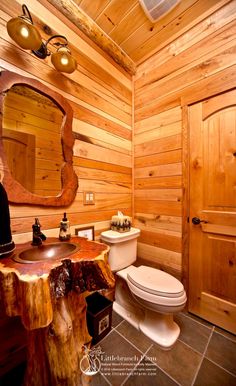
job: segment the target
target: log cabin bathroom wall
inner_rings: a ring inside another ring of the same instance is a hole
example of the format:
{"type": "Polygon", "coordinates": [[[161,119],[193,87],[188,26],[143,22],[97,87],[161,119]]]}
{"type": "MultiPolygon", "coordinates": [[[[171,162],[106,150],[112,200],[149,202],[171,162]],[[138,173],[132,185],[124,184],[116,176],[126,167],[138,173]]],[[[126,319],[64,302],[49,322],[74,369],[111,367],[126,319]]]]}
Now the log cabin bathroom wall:
{"type": "MultiPolygon", "coordinates": [[[[24,76],[34,78],[43,83],[66,98],[73,109],[74,114],[72,130],[75,136],[73,165],[79,179],[79,186],[75,200],[66,210],[70,224],[80,227],[91,225],[95,226],[95,237],[98,238],[101,231],[109,228],[111,217],[119,210],[131,216],[131,192],[132,170],[131,145],[132,133],[131,129],[132,115],[132,81],[131,76],[114,62],[109,56],[87,39],[82,39],[80,31],[71,22],[63,20],[63,15],[59,16],[55,9],[41,5],[39,1],[29,1],[27,5],[36,24],[42,36],[46,40],[53,34],[61,34],[67,37],[71,51],[78,62],[78,69],[71,75],[67,76],[56,71],[52,65],[50,59],[41,60],[33,56],[29,51],[25,51],[16,45],[7,34],[6,23],[11,18],[22,14],[21,5],[16,1],[3,1],[0,5],[1,34],[0,55],[0,69],[12,71],[24,76]],[[84,195],[85,191],[94,192],[95,201],[94,205],[84,205],[84,195]]],[[[21,233],[31,232],[35,217],[39,217],[43,231],[54,228],[59,235],[59,225],[65,208],[44,207],[25,205],[10,205],[12,236],[18,235],[17,243],[21,241],[21,233]]],[[[23,329],[15,318],[11,320],[3,315],[1,311],[0,324],[1,328],[0,337],[0,375],[14,367],[18,362],[22,361],[25,343],[23,329]],[[17,331],[17,327],[19,332],[12,335],[11,330],[17,331]]],[[[7,109],[11,109],[10,114],[11,118],[4,121],[7,130],[22,126],[19,116],[24,115],[24,123],[32,125],[32,130],[40,130],[34,124],[35,114],[26,97],[20,95],[24,110],[18,111],[20,104],[9,98],[7,109]]],[[[46,114],[41,126],[47,129],[40,139],[37,152],[42,154],[43,159],[47,153],[55,153],[59,146],[55,141],[55,128],[46,121],[46,114]]],[[[41,168],[40,179],[36,185],[50,189],[54,189],[56,185],[55,181],[50,180],[50,171],[41,168]]],[[[48,106],[41,101],[46,106],[45,110],[49,112],[48,106]]],[[[53,192],[48,190],[49,194],[53,192]]]]}
{"type": "MultiPolygon", "coordinates": [[[[234,1],[214,2],[206,2],[204,17],[195,18],[196,22],[179,37],[177,25],[173,26],[168,39],[168,44],[163,44],[162,34],[156,42],[156,53],[138,66],[134,81],[134,112],[135,116],[134,133],[134,183],[135,225],[142,230],[139,240],[138,254],[147,263],[155,264],[165,270],[177,276],[181,276],[183,267],[182,256],[183,241],[185,236],[182,232],[183,196],[183,188],[182,168],[186,160],[186,154],[182,152],[183,144],[186,139],[183,135],[183,121],[182,100],[187,97],[210,87],[211,81],[215,84],[223,77],[228,77],[229,85],[231,76],[235,71],[236,45],[235,35],[236,21],[236,5],[234,1]]],[[[187,23],[188,13],[178,23],[187,23]]],[[[197,2],[192,8],[196,7],[196,15],[201,2],[197,2]]]]}
{"type": "MultiPolygon", "coordinates": [[[[16,72],[24,76],[35,78],[65,97],[73,108],[74,116],[72,129],[75,134],[74,157],[74,167],[79,179],[79,188],[75,200],[71,206],[67,208],[68,218],[72,224],[96,224],[95,231],[108,228],[110,218],[119,209],[131,216],[131,115],[132,89],[131,76],[121,69],[105,54],[91,43],[83,40],[79,35],[80,31],[69,24],[68,26],[54,14],[52,9],[48,9],[37,1],[30,2],[28,6],[35,22],[45,40],[49,37],[44,31],[48,29],[50,35],[59,33],[65,35],[68,39],[71,51],[78,62],[78,69],[71,76],[65,76],[54,69],[49,58],[45,60],[40,60],[18,47],[7,34],[6,23],[10,18],[21,14],[21,5],[13,0],[9,4],[3,0],[0,8],[1,12],[1,69],[16,72]],[[84,205],[83,191],[92,191],[95,195],[95,205],[84,205]]],[[[39,216],[43,229],[57,228],[60,222],[63,209],[48,209],[26,206],[10,206],[12,233],[31,232],[32,224],[35,216],[39,216]]],[[[41,138],[38,151],[45,152],[54,151],[53,146],[59,146],[52,143],[53,130],[48,127],[48,138],[41,138]]],[[[50,179],[50,174],[42,169],[41,178],[41,184],[39,179],[37,185],[52,187],[50,179]]],[[[14,118],[16,114],[12,114],[11,122],[7,122],[8,128],[22,124],[14,118]]],[[[26,122],[31,118],[25,117],[26,122]]]]}
{"type": "MultiPolygon", "coordinates": [[[[133,225],[141,229],[138,245],[138,258],[145,263],[162,269],[180,278],[184,267],[182,253],[185,243],[185,235],[182,230],[182,220],[186,209],[183,204],[186,169],[185,134],[183,101],[201,90],[207,90],[219,81],[228,83],[235,78],[236,46],[236,0],[185,0],[171,13],[155,25],[146,19],[137,0],[122,2],[118,0],[96,2],[96,8],[91,0],[73,1],[91,18],[127,53],[138,70],[128,71],[114,61],[108,54],[80,31],[78,27],[52,4],[60,1],[32,0],[27,4],[37,27],[45,40],[53,34],[62,34],[67,37],[71,51],[78,62],[78,69],[72,75],[64,75],[54,70],[49,58],[41,60],[18,47],[9,37],[6,30],[6,22],[11,18],[21,14],[21,1],[3,0],[0,5],[0,69],[12,71],[24,76],[34,78],[65,97],[73,108],[74,114],[72,129],[75,137],[73,165],[79,179],[79,187],[74,201],[66,210],[71,224],[81,226],[94,225],[97,240],[101,231],[109,228],[111,217],[119,210],[133,217],[133,225]],[[95,205],[84,205],[84,194],[87,190],[95,193],[95,205]],[[126,10],[120,7],[125,3],[126,10]],[[112,27],[109,20],[114,20],[112,27]]],[[[64,209],[25,205],[10,205],[12,235],[30,232],[35,217],[39,217],[43,230],[58,228],[64,209]]],[[[8,318],[1,316],[1,322],[0,375],[8,370],[21,360],[24,343],[23,330],[9,339],[5,331],[10,331],[8,318]]],[[[41,140],[39,146],[43,154],[52,150],[52,132],[48,124],[48,141],[41,140]]],[[[41,168],[41,178],[48,193],[51,188],[50,173],[41,168]]],[[[21,124],[11,106],[12,118],[5,122],[6,130],[21,124]]],[[[31,108],[26,114],[28,121],[33,120],[31,108]]],[[[38,186],[42,186],[39,179],[38,186]]]]}

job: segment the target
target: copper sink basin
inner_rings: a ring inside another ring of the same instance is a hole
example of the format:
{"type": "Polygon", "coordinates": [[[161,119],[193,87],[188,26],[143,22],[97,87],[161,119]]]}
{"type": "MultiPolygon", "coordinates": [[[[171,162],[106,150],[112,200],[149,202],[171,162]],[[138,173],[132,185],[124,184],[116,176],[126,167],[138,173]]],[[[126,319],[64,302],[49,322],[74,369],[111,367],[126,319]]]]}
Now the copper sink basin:
{"type": "Polygon", "coordinates": [[[43,244],[39,246],[33,246],[18,253],[13,256],[14,260],[21,263],[27,263],[44,262],[50,260],[62,259],[78,251],[79,249],[79,245],[74,243],[66,242],[54,242],[56,243],[43,244]]]}

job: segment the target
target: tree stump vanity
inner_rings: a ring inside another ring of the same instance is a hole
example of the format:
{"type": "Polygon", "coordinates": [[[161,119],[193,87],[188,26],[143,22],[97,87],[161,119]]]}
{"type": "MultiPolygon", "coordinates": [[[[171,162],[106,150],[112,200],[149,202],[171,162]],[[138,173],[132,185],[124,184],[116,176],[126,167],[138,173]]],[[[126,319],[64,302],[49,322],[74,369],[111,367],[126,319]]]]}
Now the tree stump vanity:
{"type": "Polygon", "coordinates": [[[107,263],[108,249],[106,245],[76,237],[71,239],[70,244],[75,244],[75,250],[64,258],[55,256],[53,258],[47,257],[43,261],[25,262],[20,262],[20,257],[25,255],[21,253],[26,251],[27,259],[35,250],[39,255],[44,248],[50,248],[53,243],[58,246],[58,238],[48,238],[41,247],[33,247],[28,243],[18,245],[12,256],[0,259],[0,296],[8,316],[20,316],[28,335],[27,356],[27,368],[24,382],[24,386],[75,386],[87,384],[87,379],[81,372],[79,364],[82,357],[82,348],[83,344],[90,342],[91,338],[87,329],[85,292],[99,289],[110,288],[114,287],[114,278],[107,263]]]}

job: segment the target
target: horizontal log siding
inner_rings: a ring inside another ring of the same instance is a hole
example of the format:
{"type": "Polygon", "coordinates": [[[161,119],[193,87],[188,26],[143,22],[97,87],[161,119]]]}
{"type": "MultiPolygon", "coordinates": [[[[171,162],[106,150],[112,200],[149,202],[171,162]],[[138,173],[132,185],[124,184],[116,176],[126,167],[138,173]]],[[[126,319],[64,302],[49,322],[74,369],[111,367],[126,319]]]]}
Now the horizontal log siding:
{"type": "MultiPolygon", "coordinates": [[[[79,179],[79,188],[74,202],[66,210],[71,224],[71,228],[74,232],[74,225],[85,226],[94,225],[96,239],[99,239],[100,232],[109,228],[110,219],[118,210],[122,210],[126,215],[131,215],[131,177],[132,173],[131,154],[131,119],[132,105],[131,79],[108,58],[85,41],[48,10],[33,0],[28,5],[33,18],[43,37],[48,38],[44,31],[46,21],[53,34],[61,34],[66,36],[73,54],[77,58],[78,68],[72,75],[64,75],[56,71],[51,64],[50,57],[43,60],[38,59],[29,52],[21,49],[11,40],[6,31],[6,22],[12,17],[21,14],[21,6],[15,1],[3,0],[0,5],[0,69],[12,71],[28,77],[37,79],[65,97],[71,105],[74,111],[73,130],[75,134],[74,157],[74,167],[79,179]],[[84,191],[93,191],[95,195],[95,205],[84,205],[83,200],[84,191]]],[[[26,205],[10,205],[12,233],[18,243],[31,236],[32,226],[35,217],[39,217],[43,231],[48,230],[49,235],[58,225],[66,208],[48,208],[26,205]]],[[[0,376],[25,359],[25,340],[24,331],[18,319],[6,318],[0,306],[0,323],[2,335],[0,351],[0,376]]],[[[53,187],[48,187],[48,194],[54,194],[53,187]]],[[[41,152],[47,155],[47,149],[43,148],[41,152]]],[[[56,229],[54,235],[59,234],[56,229]]],[[[40,194],[40,185],[37,192],[40,194]]]]}
{"type": "MultiPolygon", "coordinates": [[[[6,30],[6,23],[11,17],[21,13],[20,5],[12,0],[10,5],[4,0],[0,6],[0,30],[1,34],[0,55],[0,68],[13,71],[26,76],[35,78],[64,96],[74,109],[73,130],[75,134],[74,157],[74,167],[79,179],[79,188],[74,202],[67,208],[68,216],[72,224],[91,224],[96,226],[96,222],[106,222],[119,209],[131,216],[131,177],[132,173],[131,154],[131,140],[132,136],[131,125],[131,108],[132,98],[130,77],[115,65],[112,71],[112,63],[110,59],[81,39],[80,35],[71,30],[57,17],[35,0],[29,6],[33,18],[43,37],[46,38],[44,28],[46,20],[53,33],[65,35],[68,39],[73,54],[78,60],[78,69],[72,75],[64,75],[56,71],[51,64],[50,58],[43,60],[38,59],[30,53],[19,48],[9,37],[6,30]],[[95,195],[95,205],[83,205],[83,191],[93,191],[95,195]]],[[[50,208],[10,205],[12,234],[31,231],[31,227],[35,217],[39,216],[43,229],[49,229],[57,227],[62,216],[63,208],[50,208]]],[[[40,194],[40,186],[37,190],[40,194]]]]}
{"type": "Polygon", "coordinates": [[[145,262],[162,268],[179,276],[182,270],[182,235],[181,231],[182,215],[182,121],[181,100],[190,100],[192,95],[196,96],[199,90],[206,89],[207,96],[209,80],[213,79],[217,91],[217,81],[220,77],[223,70],[227,71],[228,76],[225,77],[225,83],[229,83],[236,70],[236,12],[235,1],[230,1],[211,15],[197,24],[177,39],[172,41],[152,57],[139,66],[134,81],[135,118],[134,135],[134,209],[135,225],[141,229],[141,234],[138,245],[138,257],[145,262]]]}

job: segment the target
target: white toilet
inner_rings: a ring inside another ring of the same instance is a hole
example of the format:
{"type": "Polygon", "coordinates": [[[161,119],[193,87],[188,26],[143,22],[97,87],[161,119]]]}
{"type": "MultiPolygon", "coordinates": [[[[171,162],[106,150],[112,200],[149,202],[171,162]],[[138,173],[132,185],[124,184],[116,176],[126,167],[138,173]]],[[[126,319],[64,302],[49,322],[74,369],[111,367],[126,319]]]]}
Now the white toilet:
{"type": "Polygon", "coordinates": [[[111,269],[116,275],[115,301],[113,304],[113,309],[136,328],[139,329],[152,340],[164,349],[170,349],[176,341],[180,333],[180,329],[173,319],[173,313],[181,311],[184,307],[187,299],[185,291],[181,282],[169,274],[154,268],[143,266],[136,267],[131,264],[135,262],[137,255],[137,239],[140,234],[140,229],[131,228],[130,232],[121,233],[110,230],[101,233],[101,240],[110,246],[109,258],[109,262],[111,269]]]}

